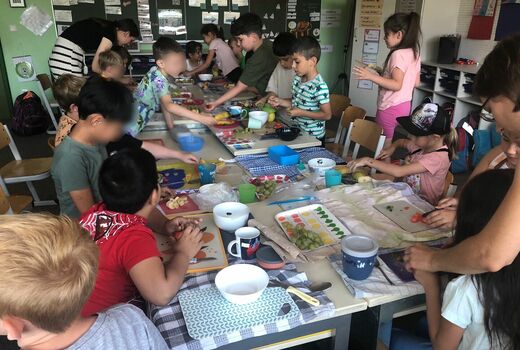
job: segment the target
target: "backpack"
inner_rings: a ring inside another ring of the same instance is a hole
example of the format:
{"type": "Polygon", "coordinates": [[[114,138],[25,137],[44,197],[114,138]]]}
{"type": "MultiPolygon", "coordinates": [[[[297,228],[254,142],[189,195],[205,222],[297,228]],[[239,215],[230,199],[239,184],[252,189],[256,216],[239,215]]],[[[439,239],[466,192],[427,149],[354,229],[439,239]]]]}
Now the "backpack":
{"type": "Polygon", "coordinates": [[[477,130],[480,117],[480,111],[472,111],[458,123],[456,129],[458,137],[458,147],[456,155],[454,159],[452,160],[451,171],[454,174],[466,172],[470,168],[471,162],[470,152],[473,148],[474,143],[473,136],[466,131],[462,126],[466,123],[470,125],[473,129],[477,130]]]}
{"type": "Polygon", "coordinates": [[[17,97],[14,103],[13,111],[12,130],[15,134],[22,136],[29,136],[44,133],[48,128],[50,124],[50,118],[47,111],[44,108],[39,97],[33,91],[26,91],[17,97]]]}

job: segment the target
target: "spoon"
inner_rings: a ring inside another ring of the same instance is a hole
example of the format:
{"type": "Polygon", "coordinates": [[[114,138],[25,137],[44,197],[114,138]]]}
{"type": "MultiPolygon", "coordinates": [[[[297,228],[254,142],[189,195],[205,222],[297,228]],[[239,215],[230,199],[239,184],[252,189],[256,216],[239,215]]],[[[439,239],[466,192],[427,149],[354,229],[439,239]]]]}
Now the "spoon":
{"type": "Polygon", "coordinates": [[[314,282],[307,288],[311,291],[309,292],[316,292],[323,291],[327,290],[332,287],[332,283],[330,282],[314,282]]]}

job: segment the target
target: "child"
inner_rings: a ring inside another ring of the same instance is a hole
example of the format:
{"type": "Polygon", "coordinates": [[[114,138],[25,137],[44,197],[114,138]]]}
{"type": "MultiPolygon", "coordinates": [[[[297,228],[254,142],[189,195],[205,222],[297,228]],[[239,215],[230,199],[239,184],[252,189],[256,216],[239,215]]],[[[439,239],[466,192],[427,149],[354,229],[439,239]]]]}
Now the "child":
{"type": "Polygon", "coordinates": [[[233,53],[235,56],[237,62],[240,66],[240,67],[243,71],[245,67],[245,57],[243,54],[242,49],[236,37],[232,36],[228,41],[228,45],[231,49],[233,53]]]}
{"type": "Polygon", "coordinates": [[[204,42],[209,46],[208,54],[204,63],[198,67],[185,73],[186,76],[192,77],[207,70],[215,58],[217,66],[222,72],[226,78],[233,83],[237,82],[241,74],[241,70],[236,61],[233,53],[229,46],[223,41],[223,31],[221,27],[220,29],[214,24],[205,24],[202,28],[200,32],[203,37],[204,42]]]}
{"type": "Polygon", "coordinates": [[[405,177],[404,181],[419,195],[435,206],[443,194],[445,179],[450,167],[451,160],[456,152],[457,142],[457,135],[455,129],[451,128],[451,117],[439,105],[431,103],[423,103],[416,108],[410,117],[401,117],[397,118],[398,123],[411,135],[409,140],[404,139],[398,140],[382,151],[377,159],[365,157],[349,162],[348,166],[353,170],[359,167],[367,166],[376,169],[381,172],[396,177],[405,177]],[[406,148],[409,152],[404,165],[391,164],[381,160],[391,157],[397,148],[406,148]]]}
{"type": "Polygon", "coordinates": [[[295,76],[295,72],[292,68],[293,62],[293,48],[296,42],[296,39],[293,34],[286,32],[278,34],[273,43],[273,52],[278,58],[278,63],[270,78],[266,89],[267,95],[258,101],[257,100],[257,105],[262,105],[272,96],[277,96],[282,99],[292,99],[292,83],[295,76]]]}
{"type": "MultiPolygon", "coordinates": [[[[511,133],[504,130],[501,133],[502,137],[502,141],[500,145],[492,149],[478,164],[470,175],[470,179],[487,170],[492,169],[515,169],[518,159],[520,156],[520,148],[512,138],[511,133]]],[[[428,215],[425,219],[425,223],[433,227],[452,228],[455,222],[456,216],[456,211],[458,204],[458,198],[449,197],[441,200],[436,206],[437,210],[428,215]]]]}
{"type": "Polygon", "coordinates": [[[79,120],[69,135],[64,137],[60,145],[55,152],[52,164],[51,171],[59,201],[61,214],[76,218],[91,207],[94,203],[100,200],[98,188],[98,172],[103,160],[107,157],[106,144],[120,139],[123,134],[123,126],[130,121],[132,113],[132,95],[120,82],[106,80],[95,76],[87,80],[81,90],[78,99],[78,110],[79,120]]]}
{"type": "Polygon", "coordinates": [[[413,89],[420,83],[420,45],[419,41],[421,33],[420,26],[420,17],[416,12],[406,13],[395,13],[384,22],[385,42],[390,51],[385,62],[382,76],[366,68],[360,67],[354,67],[355,79],[371,81],[379,86],[379,92],[376,119],[377,123],[382,127],[386,138],[385,147],[391,143],[396,125],[396,118],[410,114],[413,89]]]}
{"type": "MultiPolygon", "coordinates": [[[[55,147],[58,147],[65,136],[69,135],[72,129],[77,123],[79,119],[77,103],[78,96],[82,86],[84,85],[85,79],[81,77],[77,77],[67,74],[63,74],[53,85],[53,94],[62,109],[67,111],[65,115],[61,117],[57,133],[55,139],[55,147]]],[[[109,142],[106,147],[109,154],[125,148],[142,148],[147,150],[153,154],[157,159],[178,159],[186,163],[198,163],[198,158],[192,154],[174,150],[153,142],[139,140],[129,135],[125,134],[118,140],[113,142],[109,142]]]]}
{"type": "Polygon", "coordinates": [[[77,103],[77,99],[81,89],[86,80],[84,77],[79,77],[69,74],[63,74],[55,81],[52,87],[53,95],[60,107],[65,113],[60,119],[57,131],[55,137],[55,147],[58,147],[62,141],[70,132],[72,128],[77,122],[79,120],[77,103]]]}
{"type": "Polygon", "coordinates": [[[295,118],[300,129],[323,141],[325,134],[325,121],[331,119],[331,110],[328,87],[316,68],[319,61],[321,53],[321,49],[317,40],[311,37],[305,37],[297,40],[294,46],[293,61],[293,67],[296,74],[292,82],[292,101],[289,99],[282,99],[277,96],[270,97],[268,101],[274,107],[280,106],[289,108],[288,113],[291,117],[295,118]]]}
{"type": "Polygon", "coordinates": [[[236,86],[231,89],[215,101],[207,105],[208,110],[212,110],[222,104],[247,90],[261,95],[265,95],[265,90],[270,77],[277,63],[277,58],[274,54],[272,48],[272,43],[268,40],[262,40],[262,21],[259,16],[253,13],[247,13],[242,15],[231,24],[231,34],[236,37],[239,42],[241,47],[248,52],[253,52],[252,56],[248,58],[244,69],[236,86]]]}
{"type": "Polygon", "coordinates": [[[203,45],[198,42],[194,41],[191,41],[186,44],[186,58],[187,56],[186,63],[186,69],[187,71],[191,71],[203,64],[202,57],[202,46],[203,45]]]}
{"type": "Polygon", "coordinates": [[[128,50],[123,46],[117,46],[119,45],[111,47],[111,51],[112,51],[118,54],[122,58],[124,65],[125,69],[128,69],[133,59],[131,55],[128,50]]]}
{"type": "Polygon", "coordinates": [[[120,80],[124,75],[126,68],[122,57],[116,52],[111,50],[103,51],[99,55],[100,77],[107,79],[120,80]]]}
{"type": "Polygon", "coordinates": [[[166,350],[168,347],[157,329],[146,317],[142,311],[131,305],[120,305],[86,318],[80,317],[80,312],[94,286],[98,264],[98,249],[81,228],[77,222],[66,217],[37,214],[24,214],[22,215],[4,215],[0,221],[0,268],[2,272],[0,279],[0,335],[7,335],[8,340],[16,340],[21,349],[155,349],[166,350]]]}
{"type": "MultiPolygon", "coordinates": [[[[449,283],[444,293],[441,311],[441,294],[437,274],[416,270],[414,274],[417,281],[422,284],[425,290],[429,333],[433,348],[454,349],[518,349],[520,342],[520,310],[518,306],[518,297],[520,290],[518,275],[520,268],[520,260],[518,256],[508,265],[496,272],[460,276],[449,283]]],[[[513,181],[515,170],[489,170],[475,177],[466,184],[461,195],[460,204],[457,210],[457,224],[454,238],[455,246],[478,234],[487,225],[505,197],[513,181]]]]}
{"type": "Polygon", "coordinates": [[[100,172],[99,181],[100,193],[104,201],[93,206],[80,220],[81,225],[87,230],[100,249],[100,265],[95,287],[81,314],[87,316],[98,312],[116,304],[129,301],[135,296],[137,291],[147,300],[157,305],[165,305],[172,299],[182,284],[190,261],[200,249],[202,245],[202,233],[198,226],[199,220],[179,218],[172,220],[173,231],[184,231],[178,241],[172,242],[174,253],[172,258],[165,267],[162,263],[154,234],[146,225],[150,215],[160,199],[160,190],[155,160],[151,154],[141,149],[119,151],[104,162],[100,172]]]}
{"type": "Polygon", "coordinates": [[[185,56],[182,47],[174,40],[170,38],[162,36],[153,45],[153,50],[156,66],[152,67],[143,78],[135,91],[134,96],[138,104],[138,114],[136,120],[127,126],[127,130],[133,137],[143,130],[143,129],[155,112],[162,110],[169,130],[173,128],[173,114],[200,122],[206,125],[213,125],[217,122],[211,115],[204,113],[198,114],[172,102],[168,77],[175,77],[180,75],[185,69],[185,56]]]}

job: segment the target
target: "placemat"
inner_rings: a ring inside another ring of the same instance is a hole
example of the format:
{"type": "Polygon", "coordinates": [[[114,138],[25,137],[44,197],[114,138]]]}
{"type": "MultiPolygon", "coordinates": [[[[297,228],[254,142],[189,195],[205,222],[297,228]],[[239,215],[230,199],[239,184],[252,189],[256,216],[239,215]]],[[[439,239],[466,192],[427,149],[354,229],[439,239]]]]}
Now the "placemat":
{"type": "Polygon", "coordinates": [[[218,336],[247,329],[256,326],[287,319],[296,319],[301,315],[298,307],[286,291],[282,288],[266,288],[258,300],[250,304],[240,305],[231,303],[224,298],[216,287],[188,290],[179,294],[179,300],[189,334],[193,339],[199,339],[218,336]],[[287,314],[279,316],[278,314],[284,304],[289,304],[291,308],[287,314]]]}

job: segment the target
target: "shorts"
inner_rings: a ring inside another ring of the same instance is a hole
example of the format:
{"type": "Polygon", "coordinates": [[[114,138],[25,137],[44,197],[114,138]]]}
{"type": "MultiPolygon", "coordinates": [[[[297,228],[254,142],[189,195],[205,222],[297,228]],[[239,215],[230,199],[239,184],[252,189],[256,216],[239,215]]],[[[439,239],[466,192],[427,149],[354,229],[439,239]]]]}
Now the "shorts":
{"type": "Polygon", "coordinates": [[[383,133],[387,139],[392,140],[397,123],[396,119],[399,117],[408,116],[410,115],[411,105],[411,100],[388,108],[384,110],[378,110],[376,116],[376,121],[383,129],[383,133]]]}

